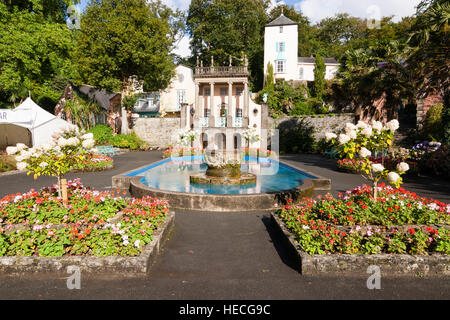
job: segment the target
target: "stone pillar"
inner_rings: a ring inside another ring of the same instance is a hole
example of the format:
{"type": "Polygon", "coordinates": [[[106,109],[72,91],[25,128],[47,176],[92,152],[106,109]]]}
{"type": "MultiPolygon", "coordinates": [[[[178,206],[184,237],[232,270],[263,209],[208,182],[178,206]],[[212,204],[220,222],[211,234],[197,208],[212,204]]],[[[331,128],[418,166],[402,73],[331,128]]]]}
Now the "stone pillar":
{"type": "Polygon", "coordinates": [[[233,112],[233,107],[232,90],[232,86],[233,82],[229,80],[228,85],[228,99],[227,118],[227,127],[232,127],[232,124],[233,118],[235,115],[233,112]]]}
{"type": "Polygon", "coordinates": [[[195,82],[195,99],[194,106],[195,114],[196,114],[200,112],[199,101],[199,83],[197,82],[195,82]]]}
{"type": "Polygon", "coordinates": [[[210,108],[209,125],[211,127],[215,127],[215,115],[214,96],[214,82],[211,82],[210,85],[210,103],[209,110],[210,108]]]}
{"type": "Polygon", "coordinates": [[[244,83],[244,95],[243,118],[243,126],[244,128],[248,127],[249,119],[249,96],[248,83],[246,80],[244,83]]]}
{"type": "Polygon", "coordinates": [[[181,105],[180,118],[180,128],[183,128],[189,126],[190,114],[190,109],[189,105],[185,104],[183,104],[181,105]]]}

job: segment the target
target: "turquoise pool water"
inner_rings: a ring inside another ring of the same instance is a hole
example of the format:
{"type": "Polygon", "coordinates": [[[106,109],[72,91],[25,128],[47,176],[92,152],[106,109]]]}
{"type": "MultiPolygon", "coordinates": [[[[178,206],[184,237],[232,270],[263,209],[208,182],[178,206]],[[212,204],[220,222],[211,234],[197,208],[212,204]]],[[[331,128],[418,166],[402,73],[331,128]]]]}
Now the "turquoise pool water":
{"type": "Polygon", "coordinates": [[[146,186],[157,189],[170,191],[209,194],[249,194],[269,192],[274,192],[291,189],[302,184],[304,178],[317,178],[290,166],[268,158],[260,158],[246,157],[244,162],[241,167],[241,171],[255,174],[257,177],[257,183],[248,185],[224,186],[191,184],[189,177],[191,174],[205,172],[207,168],[202,156],[189,157],[169,158],[128,174],[126,176],[143,176],[141,182],[146,186]]]}

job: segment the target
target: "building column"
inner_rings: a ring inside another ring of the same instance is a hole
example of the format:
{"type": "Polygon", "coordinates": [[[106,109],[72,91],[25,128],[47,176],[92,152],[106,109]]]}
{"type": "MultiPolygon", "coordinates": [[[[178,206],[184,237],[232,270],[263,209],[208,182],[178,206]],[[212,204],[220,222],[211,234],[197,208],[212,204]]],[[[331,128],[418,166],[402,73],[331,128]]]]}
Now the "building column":
{"type": "Polygon", "coordinates": [[[243,110],[244,116],[249,116],[249,94],[248,83],[246,80],[244,83],[244,112],[243,110]]]}
{"type": "Polygon", "coordinates": [[[198,114],[200,110],[199,105],[199,83],[197,82],[195,82],[195,98],[194,102],[195,104],[194,106],[195,114],[198,114]]]}
{"type": "Polygon", "coordinates": [[[233,121],[235,114],[233,114],[233,107],[232,90],[233,86],[232,88],[233,83],[234,82],[230,81],[228,83],[228,98],[227,117],[227,127],[232,127],[233,121]]]}
{"type": "Polygon", "coordinates": [[[215,127],[215,118],[214,95],[214,82],[211,82],[210,85],[210,103],[209,110],[210,108],[209,125],[211,127],[215,127]]]}

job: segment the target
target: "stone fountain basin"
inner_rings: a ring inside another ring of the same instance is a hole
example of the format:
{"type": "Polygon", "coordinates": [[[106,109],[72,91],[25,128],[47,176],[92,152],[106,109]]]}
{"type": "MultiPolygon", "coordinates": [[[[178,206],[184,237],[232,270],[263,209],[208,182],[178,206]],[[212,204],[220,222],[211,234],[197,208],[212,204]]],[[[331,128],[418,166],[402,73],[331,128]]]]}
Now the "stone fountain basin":
{"type": "Polygon", "coordinates": [[[244,185],[256,183],[256,175],[249,173],[242,173],[239,177],[227,176],[212,176],[205,174],[200,173],[198,174],[194,174],[190,176],[190,182],[193,183],[213,185],[244,185]]]}

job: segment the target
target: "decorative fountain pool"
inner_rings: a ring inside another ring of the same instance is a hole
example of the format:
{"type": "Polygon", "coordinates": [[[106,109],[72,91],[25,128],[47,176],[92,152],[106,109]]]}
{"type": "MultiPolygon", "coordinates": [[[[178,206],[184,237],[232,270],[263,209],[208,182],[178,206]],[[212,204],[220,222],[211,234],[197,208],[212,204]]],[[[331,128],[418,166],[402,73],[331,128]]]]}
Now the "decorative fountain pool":
{"type": "Polygon", "coordinates": [[[215,211],[234,211],[274,209],[283,199],[296,198],[311,194],[315,189],[326,190],[330,189],[330,180],[278,161],[273,158],[261,158],[236,154],[219,154],[209,155],[189,156],[168,158],[146,166],[113,177],[113,188],[129,188],[132,195],[136,196],[149,195],[155,197],[167,199],[172,207],[196,210],[215,211]]]}

